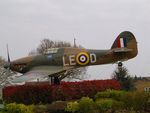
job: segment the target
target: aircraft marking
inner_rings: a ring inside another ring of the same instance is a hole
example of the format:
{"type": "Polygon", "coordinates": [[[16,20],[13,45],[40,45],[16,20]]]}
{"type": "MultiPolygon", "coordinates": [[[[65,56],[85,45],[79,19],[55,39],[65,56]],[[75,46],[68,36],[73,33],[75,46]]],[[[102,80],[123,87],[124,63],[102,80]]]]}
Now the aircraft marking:
{"type": "Polygon", "coordinates": [[[80,52],[76,57],[76,62],[80,65],[84,65],[88,64],[90,60],[89,55],[85,52],[80,52]]]}
{"type": "Polygon", "coordinates": [[[118,37],[117,44],[118,48],[121,48],[126,47],[126,38],[122,38],[118,37]]]}
{"type": "Polygon", "coordinates": [[[90,56],[90,62],[93,63],[91,64],[96,63],[97,60],[96,55],[97,54],[91,53],[90,56]]]}
{"type": "Polygon", "coordinates": [[[63,59],[63,65],[66,66],[75,66],[76,64],[83,65],[81,66],[86,65],[90,62],[92,64],[96,63],[97,59],[96,56],[97,55],[93,53],[89,54],[88,54],[84,52],[80,52],[79,55],[78,53],[76,57],[76,55],[72,55],[66,56],[64,54],[63,59]]]}

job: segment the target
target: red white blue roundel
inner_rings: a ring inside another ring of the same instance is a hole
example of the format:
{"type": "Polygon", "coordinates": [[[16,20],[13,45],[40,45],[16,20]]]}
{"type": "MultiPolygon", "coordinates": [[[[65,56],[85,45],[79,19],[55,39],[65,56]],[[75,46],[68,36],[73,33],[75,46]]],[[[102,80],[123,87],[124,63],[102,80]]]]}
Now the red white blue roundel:
{"type": "Polygon", "coordinates": [[[76,56],[76,60],[78,64],[83,65],[85,65],[89,63],[89,56],[86,52],[82,52],[80,53],[76,56]]]}

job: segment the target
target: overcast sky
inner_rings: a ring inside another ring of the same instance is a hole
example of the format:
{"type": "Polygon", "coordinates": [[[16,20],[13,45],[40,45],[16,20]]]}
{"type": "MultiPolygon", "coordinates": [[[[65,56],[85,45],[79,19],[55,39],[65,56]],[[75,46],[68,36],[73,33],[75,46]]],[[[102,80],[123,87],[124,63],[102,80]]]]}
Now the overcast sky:
{"type": "MultiPolygon", "coordinates": [[[[150,0],[0,0],[0,56],[6,58],[6,44],[9,44],[10,54],[12,60],[28,55],[29,52],[37,47],[40,43],[43,38],[48,38],[54,40],[60,40],[67,41],[73,43],[73,34],[76,38],[78,43],[86,48],[101,49],[106,49],[110,48],[113,42],[120,32],[125,31],[130,31],[134,34],[137,39],[138,43],[139,53],[137,57],[126,62],[124,64],[129,70],[132,75],[143,76],[150,76],[150,12],[150,0]]],[[[110,78],[113,71],[116,67],[116,65],[104,65],[102,66],[90,67],[88,72],[92,75],[88,79],[97,79],[110,78]]]]}

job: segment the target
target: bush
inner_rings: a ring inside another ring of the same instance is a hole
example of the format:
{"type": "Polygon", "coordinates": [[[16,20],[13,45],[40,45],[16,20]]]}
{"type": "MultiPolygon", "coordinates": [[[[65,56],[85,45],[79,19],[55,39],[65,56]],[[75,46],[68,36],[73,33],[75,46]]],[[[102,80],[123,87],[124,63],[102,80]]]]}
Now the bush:
{"type": "Polygon", "coordinates": [[[82,113],[93,113],[93,111],[95,110],[94,106],[95,108],[94,104],[95,105],[93,100],[88,97],[82,97],[80,101],[79,102],[79,112],[82,113]]]}
{"type": "Polygon", "coordinates": [[[126,93],[123,97],[122,95],[121,101],[124,103],[124,107],[128,110],[130,110],[141,111],[139,112],[146,110],[144,109],[149,109],[150,106],[149,105],[150,96],[149,93],[145,92],[130,92],[126,93]]]}
{"type": "Polygon", "coordinates": [[[113,90],[109,90],[111,89],[101,92],[98,92],[95,96],[96,101],[98,99],[107,98],[111,98],[115,100],[120,100],[121,97],[123,97],[121,96],[125,94],[125,91],[113,90]]]}
{"type": "Polygon", "coordinates": [[[23,104],[10,103],[12,104],[7,104],[4,109],[3,112],[4,113],[33,113],[34,107],[33,105],[27,106],[23,104]]]}
{"type": "Polygon", "coordinates": [[[17,103],[32,104],[40,104],[38,103],[46,104],[51,103],[54,101],[59,101],[59,100],[63,101],[74,100],[79,99],[84,96],[86,97],[87,96],[91,98],[93,98],[98,91],[103,91],[107,89],[114,89],[118,90],[122,88],[121,87],[118,81],[114,80],[94,80],[90,81],[74,82],[63,82],[59,85],[50,85],[49,83],[45,84],[44,85],[40,83],[16,86],[10,86],[3,88],[3,100],[7,103],[11,103],[15,102],[17,103]]]}
{"type": "Polygon", "coordinates": [[[107,111],[112,108],[112,103],[113,103],[112,99],[101,99],[96,101],[96,106],[99,112],[102,113],[106,112],[107,111]]]}
{"type": "Polygon", "coordinates": [[[123,110],[124,108],[124,103],[120,101],[113,100],[112,105],[112,111],[116,112],[115,111],[123,110]]]}
{"type": "Polygon", "coordinates": [[[9,86],[4,88],[3,91],[3,100],[7,103],[13,103],[13,102],[26,104],[26,105],[30,104],[34,104],[43,103],[43,104],[50,103],[52,102],[51,95],[51,87],[48,85],[20,85],[18,86],[9,86]]]}
{"type": "Polygon", "coordinates": [[[46,105],[36,105],[34,111],[34,113],[47,113],[48,111],[46,105]]]}
{"type": "Polygon", "coordinates": [[[67,103],[67,108],[66,106],[65,111],[71,112],[74,113],[78,111],[79,109],[79,104],[76,100],[75,102],[71,102],[67,103]]]}
{"type": "Polygon", "coordinates": [[[65,101],[57,101],[55,102],[54,102],[51,104],[46,105],[48,112],[49,113],[65,113],[65,109],[67,105],[67,102],[65,101]]]}
{"type": "Polygon", "coordinates": [[[105,99],[97,100],[95,103],[91,98],[87,97],[83,97],[78,101],[80,102],[68,102],[67,107],[66,106],[65,111],[73,113],[97,113],[102,112],[102,113],[107,111],[112,108],[112,106],[113,100],[111,99],[105,99]]]}
{"type": "Polygon", "coordinates": [[[94,113],[96,111],[95,107],[96,109],[94,101],[90,98],[88,97],[83,97],[78,101],[80,102],[74,101],[76,102],[70,102],[68,103],[66,109],[65,107],[65,111],[71,112],[73,113],[77,112],[76,113],[80,112],[78,113],[94,113]]]}

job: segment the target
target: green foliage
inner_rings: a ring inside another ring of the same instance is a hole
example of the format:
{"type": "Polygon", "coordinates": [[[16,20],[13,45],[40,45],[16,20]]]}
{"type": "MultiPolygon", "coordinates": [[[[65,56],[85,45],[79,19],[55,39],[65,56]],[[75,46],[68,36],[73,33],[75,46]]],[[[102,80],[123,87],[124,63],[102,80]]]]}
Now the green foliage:
{"type": "Polygon", "coordinates": [[[125,94],[125,91],[120,90],[122,91],[116,90],[111,90],[109,89],[103,92],[98,92],[95,96],[96,101],[98,99],[107,98],[111,98],[115,100],[120,100],[121,96],[125,94]]]}
{"type": "Polygon", "coordinates": [[[124,103],[121,101],[119,101],[113,100],[112,107],[113,112],[114,111],[123,110],[124,108],[124,103]]]}
{"type": "Polygon", "coordinates": [[[3,100],[0,96],[0,104],[3,104],[3,100]]]}
{"type": "Polygon", "coordinates": [[[79,109],[79,104],[76,100],[75,102],[70,102],[68,103],[66,109],[65,107],[65,111],[71,112],[74,113],[78,111],[79,109]]]}
{"type": "MultiPolygon", "coordinates": [[[[65,113],[65,109],[67,105],[67,102],[65,101],[57,101],[55,102],[51,103],[53,104],[48,104],[47,107],[48,112],[49,111],[48,113],[65,113]]],[[[43,112],[42,111],[42,113],[43,113],[43,112]]]]}
{"type": "Polygon", "coordinates": [[[44,113],[48,110],[47,109],[46,105],[36,105],[34,111],[34,113],[44,113]]]}
{"type": "Polygon", "coordinates": [[[111,99],[101,99],[96,101],[96,106],[99,112],[101,113],[105,112],[110,109],[112,108],[112,106],[113,100],[111,99]]]}
{"type": "Polygon", "coordinates": [[[135,89],[134,80],[129,74],[127,68],[123,67],[121,68],[119,68],[114,71],[112,78],[119,81],[123,89],[129,91],[130,90],[134,90],[135,89]]]}
{"type": "Polygon", "coordinates": [[[150,105],[150,93],[146,92],[129,92],[110,90],[108,90],[104,92],[99,92],[96,97],[96,99],[94,102],[92,98],[87,97],[83,97],[78,101],[71,102],[63,101],[57,101],[52,103],[52,104],[29,106],[27,106],[23,104],[15,104],[17,103],[6,104],[5,108],[1,111],[0,112],[1,113],[111,113],[145,113],[145,111],[149,111],[150,105]],[[118,96],[118,98],[115,97],[118,96]]]}
{"type": "MultiPolygon", "coordinates": [[[[108,90],[104,92],[98,92],[95,96],[96,102],[100,100],[101,103],[101,99],[105,99],[108,98],[106,99],[110,98],[113,99],[112,104],[113,105],[109,108],[112,109],[114,111],[123,110],[132,111],[141,112],[145,110],[149,110],[150,106],[150,93],[142,92],[132,92],[118,91],[112,90],[108,90]]],[[[101,109],[106,107],[100,107],[101,109]]]]}
{"type": "Polygon", "coordinates": [[[143,92],[129,92],[125,94],[121,99],[121,100],[124,104],[124,108],[128,110],[142,111],[149,108],[150,107],[149,104],[150,97],[149,93],[143,92]]]}
{"type": "Polygon", "coordinates": [[[91,98],[87,97],[82,97],[80,101],[79,102],[79,112],[82,113],[93,113],[93,112],[95,108],[94,107],[95,103],[94,102],[91,98]]]}
{"type": "Polygon", "coordinates": [[[27,106],[23,104],[10,103],[12,104],[7,104],[4,109],[3,112],[4,113],[33,113],[34,107],[33,105],[27,106]]]}

